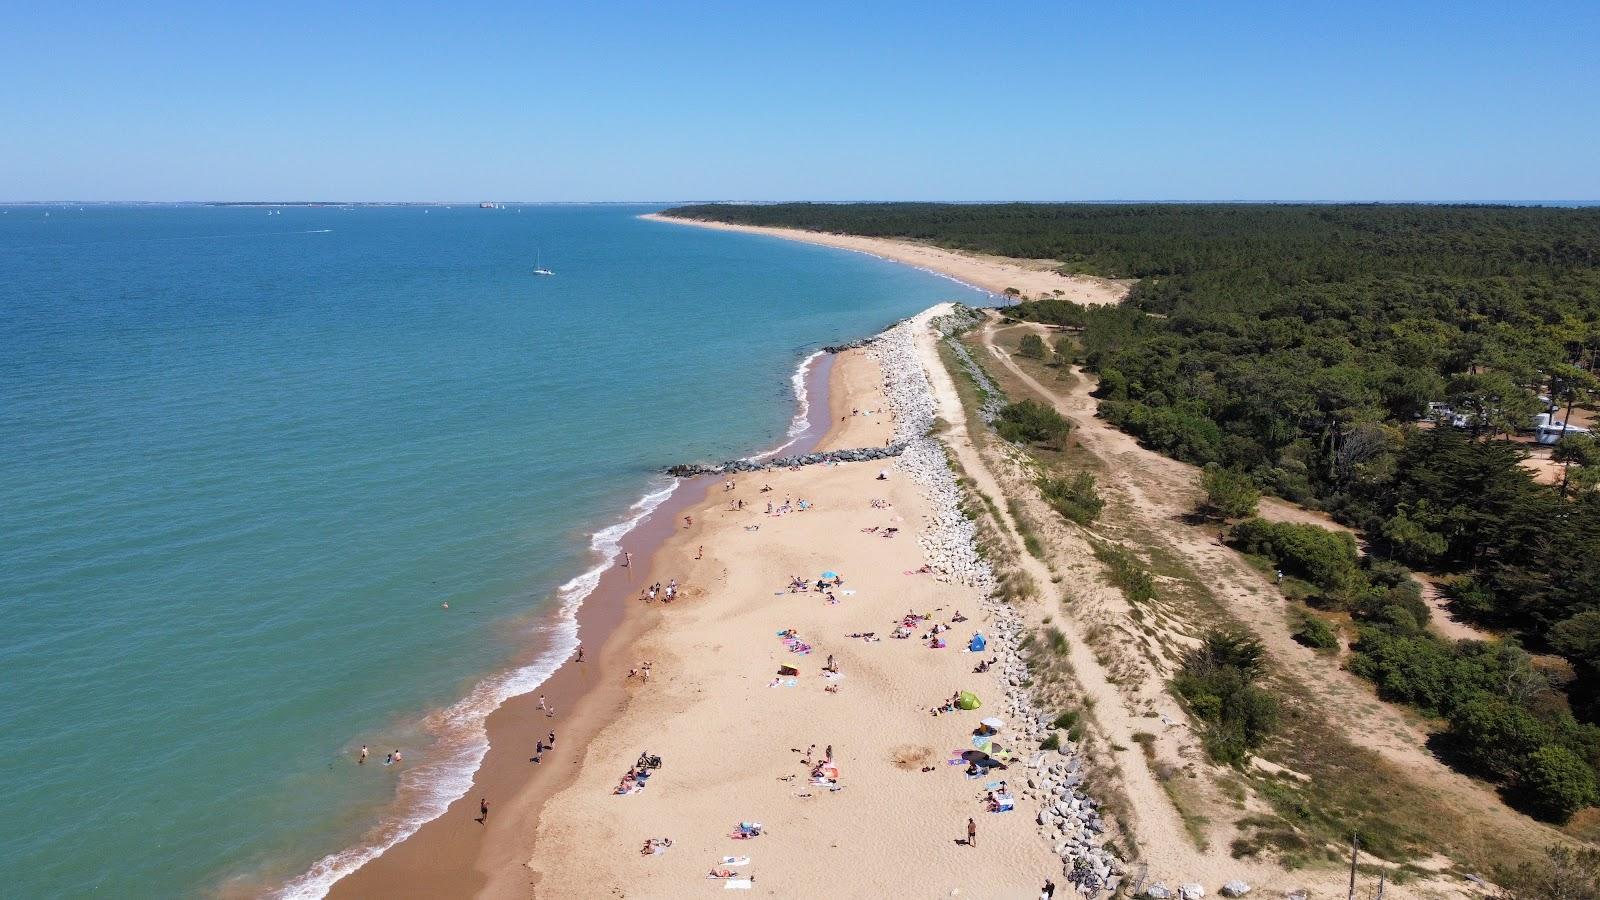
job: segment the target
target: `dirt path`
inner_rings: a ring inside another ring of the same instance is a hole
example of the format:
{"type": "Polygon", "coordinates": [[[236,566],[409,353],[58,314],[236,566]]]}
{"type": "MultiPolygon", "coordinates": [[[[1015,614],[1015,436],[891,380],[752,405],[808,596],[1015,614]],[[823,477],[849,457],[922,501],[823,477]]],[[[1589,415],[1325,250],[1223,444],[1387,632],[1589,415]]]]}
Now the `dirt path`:
{"type": "MultiPolygon", "coordinates": [[[[1196,467],[1155,454],[1096,416],[1097,402],[1090,394],[1095,384],[1092,376],[1080,370],[1070,390],[1062,394],[1048,388],[1024,371],[993,339],[997,330],[991,322],[979,336],[986,353],[1075,424],[1074,434],[1085,448],[1105,463],[1107,484],[1124,496],[1130,515],[1206,581],[1216,599],[1263,641],[1282,672],[1291,677],[1316,701],[1318,708],[1337,719],[1342,731],[1372,750],[1465,817],[1473,817],[1485,829],[1516,835],[1537,846],[1560,839],[1560,833],[1507,808],[1490,787],[1449,769],[1426,749],[1427,732],[1397,707],[1378,700],[1369,685],[1341,667],[1337,658],[1319,654],[1293,640],[1284,598],[1263,574],[1250,567],[1238,554],[1220,544],[1211,532],[1183,523],[1198,496],[1196,467]]],[[[1262,502],[1263,517],[1338,527],[1329,518],[1280,501],[1262,502]]]]}
{"type": "Polygon", "coordinates": [[[1422,587],[1422,598],[1431,610],[1430,627],[1447,640],[1468,640],[1487,641],[1496,640],[1495,636],[1458,619],[1449,608],[1439,583],[1430,578],[1418,577],[1422,587]]]}
{"type": "MultiPolygon", "coordinates": [[[[1229,859],[1225,853],[1208,853],[1197,849],[1188,836],[1183,822],[1143,754],[1135,750],[1116,754],[1118,773],[1143,863],[1148,864],[1151,880],[1165,879],[1170,886],[1180,880],[1202,881],[1214,886],[1238,877],[1260,886],[1287,878],[1281,869],[1253,861],[1229,859]]],[[[977,489],[998,501],[998,513],[1009,539],[1021,532],[1003,500],[1014,493],[1004,489],[970,436],[958,392],[938,353],[938,336],[930,329],[919,334],[918,347],[933,388],[940,415],[951,427],[942,437],[977,489]]],[[[1077,628],[1065,628],[1066,656],[1098,731],[1112,744],[1135,749],[1134,735],[1155,728],[1150,718],[1132,708],[1077,628]]],[[[1018,553],[1019,564],[1045,592],[1053,590],[1052,573],[1044,563],[1027,553],[1018,553]]],[[[1173,703],[1166,714],[1169,719],[1182,716],[1173,703]]],[[[1053,601],[1043,605],[1049,616],[1058,606],[1053,601]]]]}

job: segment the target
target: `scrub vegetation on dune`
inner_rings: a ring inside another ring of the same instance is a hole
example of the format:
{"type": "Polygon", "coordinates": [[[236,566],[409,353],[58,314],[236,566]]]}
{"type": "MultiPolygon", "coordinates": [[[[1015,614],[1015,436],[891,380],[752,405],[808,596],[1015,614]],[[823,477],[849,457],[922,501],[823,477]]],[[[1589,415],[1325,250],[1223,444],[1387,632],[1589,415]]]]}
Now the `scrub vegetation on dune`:
{"type": "MultiPolygon", "coordinates": [[[[939,204],[787,205],[718,210],[722,219],[918,240],[950,248],[1059,262],[1065,271],[1139,279],[1122,305],[1089,307],[1049,298],[1006,309],[1006,316],[1071,329],[1078,358],[1099,375],[1099,413],[1152,449],[1210,469],[1201,512],[1223,519],[1247,517],[1251,490],[1322,508],[1361,532],[1378,558],[1443,573],[1453,613],[1502,633],[1530,653],[1562,657],[1565,667],[1514,664],[1493,673],[1527,688],[1485,690],[1481,660],[1515,658],[1514,648],[1452,645],[1429,634],[1427,608],[1395,570],[1355,563],[1332,542],[1309,532],[1268,534],[1253,523],[1235,537],[1255,550],[1268,543],[1290,573],[1317,587],[1313,603],[1347,612],[1357,621],[1357,670],[1376,681],[1384,695],[1449,719],[1451,733],[1488,741],[1495,728],[1494,752],[1443,752],[1457,764],[1494,781],[1523,809],[1558,822],[1599,800],[1600,709],[1600,458],[1584,435],[1571,435],[1550,459],[1557,477],[1541,481],[1525,463],[1528,445],[1512,440],[1544,408],[1564,420],[1594,404],[1600,363],[1600,210],[1474,206],[939,204]],[[1456,427],[1433,425],[1430,404],[1447,404],[1456,427]]],[[[1023,362],[1044,360],[1045,344],[1030,337],[1015,350],[1023,362]]]]}

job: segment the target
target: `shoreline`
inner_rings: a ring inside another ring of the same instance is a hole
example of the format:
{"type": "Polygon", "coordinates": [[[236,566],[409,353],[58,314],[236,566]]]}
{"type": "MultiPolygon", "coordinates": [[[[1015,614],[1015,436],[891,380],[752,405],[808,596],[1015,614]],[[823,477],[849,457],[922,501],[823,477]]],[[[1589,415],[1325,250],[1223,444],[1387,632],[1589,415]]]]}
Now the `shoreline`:
{"type": "Polygon", "coordinates": [[[1026,260],[956,251],[903,239],[870,237],[767,226],[757,226],[665,216],[657,212],[639,216],[648,221],[767,236],[847,250],[911,266],[1002,297],[1008,289],[1016,289],[1024,300],[1055,296],[1085,305],[1116,304],[1126,297],[1133,281],[1082,275],[1061,275],[1056,262],[1051,260],[1026,260]]]}
{"type": "MultiPolygon", "coordinates": [[[[663,489],[647,489],[639,503],[666,489],[672,492],[618,537],[620,549],[633,554],[633,566],[621,567],[613,557],[600,572],[597,582],[579,602],[575,614],[576,645],[584,647],[585,661],[579,664],[571,650],[545,679],[529,691],[508,697],[483,719],[488,748],[471,773],[467,791],[396,841],[366,840],[328,855],[275,892],[282,897],[444,896],[480,893],[489,881],[478,862],[492,850],[480,841],[464,841],[436,826],[468,808],[474,812],[480,794],[512,798],[492,805],[494,815],[536,821],[540,803],[572,780],[576,762],[558,752],[534,767],[513,748],[530,747],[552,729],[557,733],[559,747],[582,746],[623,708],[626,691],[605,688],[615,683],[626,652],[659,621],[661,606],[643,607],[631,602],[642,586],[673,577],[657,571],[658,558],[685,512],[703,506],[719,478],[705,475],[680,479],[663,489]],[[361,858],[351,870],[336,875],[320,870],[349,863],[346,857],[361,858]],[[538,705],[542,695],[558,715],[547,717],[538,705]]],[[[745,458],[761,461],[783,452],[810,452],[833,435],[832,414],[838,402],[831,385],[837,354],[817,350],[802,358],[792,376],[797,409],[778,445],[745,458]]],[[[594,570],[588,570],[563,585],[563,589],[594,570]]]]}
{"type": "Polygon", "coordinates": [[[834,406],[837,442],[855,446],[891,439],[908,447],[893,463],[851,462],[768,471],[739,480],[730,498],[747,498],[751,506],[740,511],[716,496],[698,512],[694,528],[667,542],[657,557],[694,588],[637,641],[637,654],[656,663],[655,677],[630,692],[630,702],[586,747],[572,782],[515,827],[536,829],[538,849],[493,879],[481,896],[588,896],[700,897],[710,877],[775,896],[1037,896],[1045,879],[1108,878],[1121,867],[1102,847],[1097,804],[1077,791],[1077,759],[1039,749],[1046,717],[1024,694],[1019,614],[993,596],[993,573],[979,554],[945,450],[929,433],[946,400],[935,391],[933,319],[952,310],[942,303],[885,331],[869,348],[849,353],[829,397],[849,400],[834,406]],[[963,778],[964,753],[994,749],[977,729],[979,717],[997,717],[1010,770],[963,778]],[[795,573],[836,572],[847,578],[836,598],[782,588],[795,573]],[[626,790],[616,779],[642,751],[663,761],[647,790],[626,790]],[[954,689],[977,692],[984,711],[935,711],[954,689]],[[741,822],[763,822],[761,841],[745,844],[728,832],[741,822]],[[1067,834],[1043,827],[1051,801],[1074,822],[1067,834]],[[768,498],[807,498],[800,511],[762,513],[768,498]],[[983,667],[967,645],[974,632],[989,636],[983,667]],[[962,829],[975,820],[982,843],[966,839],[962,829]],[[664,838],[671,844],[643,853],[640,843],[664,838]],[[986,793],[1005,795],[1002,809],[985,803],[986,793]],[[690,560],[703,541],[705,561],[690,560]]]}

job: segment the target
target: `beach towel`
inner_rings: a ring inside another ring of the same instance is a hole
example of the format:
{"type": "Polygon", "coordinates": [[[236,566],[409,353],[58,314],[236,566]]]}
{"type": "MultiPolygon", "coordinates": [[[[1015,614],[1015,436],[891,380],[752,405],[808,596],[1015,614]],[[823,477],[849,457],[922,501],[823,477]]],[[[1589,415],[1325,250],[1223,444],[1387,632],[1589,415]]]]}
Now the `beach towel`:
{"type": "Polygon", "coordinates": [[[721,866],[734,867],[738,867],[750,864],[750,857],[746,856],[724,856],[721,861],[721,866]]]}
{"type": "Polygon", "coordinates": [[[730,879],[725,882],[725,890],[753,890],[753,879],[730,879]]]}

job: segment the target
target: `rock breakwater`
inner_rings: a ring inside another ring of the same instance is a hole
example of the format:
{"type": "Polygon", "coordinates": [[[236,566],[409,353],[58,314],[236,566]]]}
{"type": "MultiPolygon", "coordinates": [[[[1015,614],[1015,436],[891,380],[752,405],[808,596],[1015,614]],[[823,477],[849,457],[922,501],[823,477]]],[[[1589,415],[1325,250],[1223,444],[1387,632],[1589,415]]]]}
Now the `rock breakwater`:
{"type": "Polygon", "coordinates": [[[754,472],[772,469],[782,469],[829,463],[858,462],[890,459],[901,455],[906,447],[897,441],[887,446],[836,450],[758,461],[747,459],[734,460],[715,464],[683,464],[671,466],[663,470],[670,476],[685,478],[703,475],[719,475],[754,472]]]}
{"type": "MultiPolygon", "coordinates": [[[[884,391],[895,421],[894,444],[904,448],[894,466],[921,486],[930,502],[930,522],[918,539],[937,578],[977,588],[990,621],[991,651],[995,654],[999,682],[1005,692],[1005,707],[1015,741],[1028,749],[1025,772],[1015,780],[1026,782],[1020,794],[1039,803],[1037,818],[1040,834],[1063,864],[1063,877],[1086,893],[1115,892],[1126,873],[1125,863],[1104,847],[1105,826],[1097,802],[1083,791],[1084,759],[1076,746],[1056,731],[1052,718],[1036,706],[1029,690],[1030,675],[1020,647],[1026,628],[1023,617],[997,594],[993,568],[977,551],[977,525],[963,513],[961,492],[943,446],[930,435],[936,414],[935,398],[916,347],[918,329],[930,326],[923,316],[895,325],[869,345],[885,376],[884,391]],[[1054,734],[1060,749],[1045,750],[1043,744],[1054,734]]],[[[970,311],[958,310],[954,317],[944,317],[931,323],[943,334],[970,324],[970,311]]]]}

